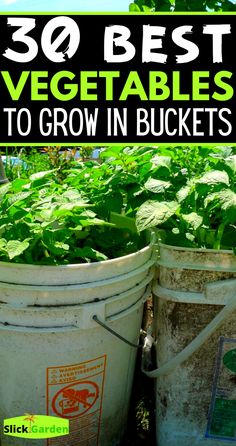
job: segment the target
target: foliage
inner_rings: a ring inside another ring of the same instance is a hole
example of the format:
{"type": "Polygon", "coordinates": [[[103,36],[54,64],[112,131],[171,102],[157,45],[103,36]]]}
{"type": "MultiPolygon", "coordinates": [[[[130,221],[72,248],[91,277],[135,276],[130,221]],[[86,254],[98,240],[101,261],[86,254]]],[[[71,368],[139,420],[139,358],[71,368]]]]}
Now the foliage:
{"type": "Polygon", "coordinates": [[[53,146],[49,147],[46,147],[42,150],[48,155],[49,167],[51,169],[57,169],[57,175],[60,180],[64,179],[64,170],[73,167],[74,164],[75,166],[75,158],[74,158],[76,154],[77,148],[67,149],[62,149],[62,147],[60,146],[51,147],[53,146]]]}
{"type": "Polygon", "coordinates": [[[17,178],[29,178],[29,176],[40,171],[44,171],[52,169],[57,169],[57,173],[58,179],[63,180],[64,178],[64,170],[71,168],[75,165],[75,158],[76,148],[72,149],[63,148],[59,146],[52,147],[46,147],[42,149],[30,148],[16,148],[10,151],[7,148],[5,152],[6,156],[5,170],[7,176],[10,181],[12,181],[17,178]]]}
{"type": "Polygon", "coordinates": [[[10,151],[9,151],[8,147],[5,151],[5,161],[4,165],[7,178],[11,181],[19,177],[24,178],[28,178],[32,174],[38,171],[42,170],[42,171],[50,169],[50,164],[47,159],[40,154],[35,148],[32,148],[30,153],[27,153],[27,149],[23,148],[16,148],[10,151]]]}
{"type": "MultiPolygon", "coordinates": [[[[95,160],[66,162],[62,170],[61,163],[53,164],[58,168],[32,175],[28,178],[15,179],[11,184],[2,186],[0,190],[0,237],[0,259],[31,263],[65,263],[89,261],[115,257],[137,250],[139,245],[138,236],[134,234],[132,219],[136,217],[137,227],[140,232],[147,228],[158,227],[160,236],[166,243],[182,246],[235,249],[236,240],[236,149],[232,147],[216,146],[217,147],[201,146],[190,147],[176,146],[133,147],[113,146],[102,150],[99,162],[95,160]],[[110,224],[114,212],[126,217],[126,229],[122,230],[110,224]]],[[[42,159],[50,159],[45,155],[34,154],[39,160],[39,167],[42,168],[42,159]]]]}
{"type": "Polygon", "coordinates": [[[90,158],[92,155],[93,151],[93,147],[91,146],[83,146],[79,147],[79,152],[82,160],[84,161],[87,159],[85,158],[90,158]]]}
{"type": "MultiPolygon", "coordinates": [[[[168,186],[160,189],[159,181],[156,186],[156,180],[149,179],[149,186],[155,192],[155,199],[148,200],[141,205],[137,212],[136,219],[137,227],[139,231],[155,226],[164,230],[164,241],[169,244],[180,246],[231,249],[236,247],[236,156],[233,150],[227,147],[219,147],[205,157],[205,168],[199,171],[198,167],[189,170],[189,159],[184,160],[184,153],[180,165],[182,173],[187,174],[185,184],[176,183],[176,174],[168,178],[168,186]],[[184,166],[185,161],[188,167],[188,171],[184,166]]],[[[171,171],[174,171],[171,160],[171,171]]]]}
{"type": "Polygon", "coordinates": [[[47,264],[60,264],[89,262],[105,260],[109,258],[118,257],[136,251],[141,245],[140,237],[126,228],[122,229],[101,218],[93,211],[93,207],[84,194],[66,184],[59,184],[56,170],[52,170],[32,175],[29,180],[25,179],[17,179],[12,182],[0,187],[0,257],[1,261],[12,261],[22,263],[47,264]]]}
{"type": "Polygon", "coordinates": [[[77,169],[68,171],[66,182],[71,186],[77,188],[81,191],[85,190],[90,200],[95,206],[96,211],[108,219],[111,212],[123,212],[129,216],[134,218],[136,207],[146,199],[146,195],[144,190],[144,196],[139,199],[138,195],[142,193],[141,186],[149,160],[152,157],[153,149],[149,150],[143,147],[130,148],[118,147],[117,146],[108,148],[101,153],[101,164],[95,161],[91,161],[84,163],[78,163],[77,169]],[[139,193],[135,193],[136,189],[139,193]]]}
{"type": "Polygon", "coordinates": [[[4,167],[1,155],[0,153],[0,184],[4,184],[4,183],[8,182],[8,180],[6,176],[4,167]]]}
{"type": "Polygon", "coordinates": [[[164,230],[166,243],[184,246],[216,248],[233,248],[236,243],[236,209],[235,201],[236,163],[236,152],[235,148],[219,146],[213,148],[206,146],[184,147],[160,147],[109,147],[101,153],[102,165],[92,162],[79,165],[77,170],[69,171],[66,181],[70,186],[86,192],[96,211],[106,219],[112,211],[123,213],[134,218],[137,214],[137,226],[139,231],[152,227],[157,227],[164,230]]]}
{"type": "Polygon", "coordinates": [[[236,11],[236,0],[134,0],[129,7],[130,12],[146,12],[159,11],[163,12],[167,11],[183,11],[181,12],[190,11],[204,11],[208,12],[212,11],[219,12],[223,11],[228,12],[236,11]]]}

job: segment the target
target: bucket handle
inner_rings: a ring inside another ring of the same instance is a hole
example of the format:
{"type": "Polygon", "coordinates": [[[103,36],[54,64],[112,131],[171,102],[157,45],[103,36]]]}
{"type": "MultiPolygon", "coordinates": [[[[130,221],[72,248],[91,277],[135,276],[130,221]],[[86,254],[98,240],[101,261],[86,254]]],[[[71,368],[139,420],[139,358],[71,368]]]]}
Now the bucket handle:
{"type": "MultiPolygon", "coordinates": [[[[176,356],[160,367],[151,371],[145,370],[144,361],[145,354],[142,355],[142,366],[141,364],[142,372],[151,378],[159,378],[160,376],[168,374],[185,361],[202,346],[205,341],[213,334],[215,330],[221,326],[224,321],[236,308],[236,293],[232,296],[231,296],[228,302],[212,321],[195,337],[193,341],[180,352],[176,356]]],[[[233,280],[236,286],[236,280],[232,279],[231,284],[233,280]]],[[[218,281],[214,284],[217,285],[218,281]]]]}
{"type": "MultiPolygon", "coordinates": [[[[97,315],[94,315],[92,318],[96,323],[105,329],[114,336],[130,346],[137,349],[142,349],[143,347],[142,345],[138,345],[131,342],[109,327],[109,326],[100,320],[97,315]]],[[[151,289],[150,285],[151,284],[147,285],[146,290],[144,293],[144,294],[141,299],[144,303],[150,295],[151,291],[151,289]]],[[[133,307],[132,305],[131,309],[133,307]]]]}
{"type": "Polygon", "coordinates": [[[92,318],[96,323],[105,329],[110,333],[125,343],[134,348],[139,349],[143,347],[142,345],[137,345],[133,343],[128,340],[112,329],[98,318],[95,314],[92,318]]]}

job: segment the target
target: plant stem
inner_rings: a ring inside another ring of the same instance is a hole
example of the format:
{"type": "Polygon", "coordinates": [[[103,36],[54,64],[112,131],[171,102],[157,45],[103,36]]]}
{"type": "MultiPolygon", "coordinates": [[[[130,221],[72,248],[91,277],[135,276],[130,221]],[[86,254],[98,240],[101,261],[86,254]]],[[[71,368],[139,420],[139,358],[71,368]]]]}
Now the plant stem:
{"type": "Polygon", "coordinates": [[[213,246],[214,249],[220,249],[221,245],[221,241],[224,231],[226,223],[224,222],[222,222],[219,226],[218,230],[217,231],[216,239],[213,246]]]}

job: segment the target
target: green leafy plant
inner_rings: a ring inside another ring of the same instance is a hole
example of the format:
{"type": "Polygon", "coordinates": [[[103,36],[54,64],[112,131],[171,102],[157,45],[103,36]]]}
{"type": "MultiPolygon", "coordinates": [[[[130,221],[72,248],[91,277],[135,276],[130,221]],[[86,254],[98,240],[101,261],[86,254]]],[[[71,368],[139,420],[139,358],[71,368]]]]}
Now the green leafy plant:
{"type": "Polygon", "coordinates": [[[63,180],[65,177],[65,173],[63,172],[67,169],[71,168],[76,164],[75,157],[77,149],[78,148],[67,149],[69,148],[63,148],[60,146],[52,146],[48,147],[44,147],[43,150],[47,155],[49,163],[49,168],[53,169],[57,169],[57,175],[59,180],[63,180]]]}
{"type": "Polygon", "coordinates": [[[205,11],[207,12],[236,11],[236,2],[233,0],[134,0],[129,7],[130,12],[146,12],[159,11],[163,12],[167,11],[183,11],[181,12],[190,11],[205,11]]]}
{"type": "Polygon", "coordinates": [[[21,263],[44,264],[61,264],[91,262],[105,260],[109,258],[118,257],[135,251],[142,246],[142,239],[138,235],[126,228],[118,228],[112,223],[99,217],[94,211],[85,194],[65,184],[59,184],[56,170],[52,170],[31,175],[30,180],[24,179],[17,179],[10,183],[0,187],[0,261],[12,261],[21,263]]]}
{"type": "Polygon", "coordinates": [[[220,146],[213,147],[205,146],[179,146],[173,147],[163,146],[157,147],[109,147],[101,153],[102,165],[95,163],[89,163],[81,164],[79,169],[68,173],[67,181],[69,185],[77,188],[81,191],[86,190],[90,199],[94,204],[96,211],[108,219],[112,211],[121,213],[134,218],[137,213],[137,226],[139,231],[153,227],[157,227],[167,243],[182,246],[218,248],[234,248],[236,218],[234,213],[235,185],[235,148],[220,146]]]}
{"type": "Polygon", "coordinates": [[[77,164],[77,169],[68,171],[66,181],[69,185],[77,188],[82,191],[86,190],[86,193],[98,212],[108,219],[111,212],[124,213],[134,218],[135,210],[146,198],[137,198],[142,193],[141,186],[146,168],[153,152],[147,148],[141,147],[132,148],[119,146],[121,147],[109,147],[100,154],[101,164],[95,161],[77,164]]]}
{"type": "Polygon", "coordinates": [[[70,149],[65,147],[57,146],[52,146],[38,149],[33,147],[10,148],[6,148],[4,152],[6,157],[5,168],[6,174],[9,180],[12,181],[17,178],[29,178],[29,176],[40,171],[44,171],[52,169],[56,169],[57,175],[59,180],[62,181],[66,175],[64,172],[76,165],[75,155],[77,150],[77,148],[70,149]]]}
{"type": "Polygon", "coordinates": [[[85,161],[85,160],[90,158],[92,155],[93,151],[93,147],[91,146],[82,146],[80,147],[79,148],[79,153],[82,160],[85,161]]]}
{"type": "MultiPolygon", "coordinates": [[[[32,263],[65,263],[100,260],[102,255],[111,258],[137,250],[140,245],[138,237],[134,232],[132,220],[122,230],[110,224],[114,212],[137,221],[137,227],[140,232],[147,228],[157,227],[162,238],[166,243],[183,246],[214,248],[234,248],[236,220],[235,213],[235,189],[236,151],[235,147],[182,146],[170,147],[166,146],[142,147],[131,147],[117,146],[109,147],[102,151],[99,162],[93,160],[65,165],[62,176],[57,174],[61,167],[58,163],[56,169],[31,175],[29,179],[20,178],[13,181],[11,185],[4,185],[0,190],[1,202],[0,211],[1,259],[32,263]]],[[[41,168],[41,157],[38,164],[41,168]]]]}
{"type": "Polygon", "coordinates": [[[231,148],[219,147],[205,158],[204,171],[192,169],[191,176],[186,175],[186,183],[178,186],[175,181],[175,176],[160,188],[160,183],[150,177],[148,184],[156,194],[155,199],[148,200],[141,205],[137,212],[136,219],[138,231],[153,227],[157,227],[162,230],[160,233],[164,241],[169,244],[181,246],[221,249],[235,249],[236,244],[236,156],[231,148]],[[163,198],[163,188],[166,192],[163,198]]]}

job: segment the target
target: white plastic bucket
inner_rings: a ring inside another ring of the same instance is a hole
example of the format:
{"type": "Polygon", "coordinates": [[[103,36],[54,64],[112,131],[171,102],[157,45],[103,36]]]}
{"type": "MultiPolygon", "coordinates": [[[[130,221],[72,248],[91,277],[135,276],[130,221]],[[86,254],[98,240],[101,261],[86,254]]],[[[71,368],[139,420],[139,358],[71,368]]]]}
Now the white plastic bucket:
{"type": "MultiPolygon", "coordinates": [[[[231,251],[199,250],[180,248],[164,245],[160,245],[159,276],[159,282],[155,282],[153,289],[155,297],[155,326],[157,369],[146,373],[149,377],[156,378],[156,420],[157,446],[200,446],[212,444],[216,446],[224,446],[226,439],[228,444],[235,444],[236,436],[236,422],[233,412],[231,412],[232,420],[235,420],[235,432],[227,433],[227,422],[224,418],[225,411],[217,413],[217,407],[218,401],[226,405],[230,399],[230,390],[233,374],[225,366],[222,361],[222,346],[227,344],[226,349],[236,347],[236,264],[235,257],[231,251]],[[223,421],[219,425],[218,432],[215,425],[220,416],[223,421]]],[[[236,405],[235,395],[233,403],[228,403],[236,405]]]]}
{"type": "Polygon", "coordinates": [[[149,258],[147,262],[132,271],[122,275],[108,279],[74,285],[25,285],[0,282],[0,302],[10,304],[16,307],[34,305],[46,306],[82,304],[87,302],[91,302],[105,299],[133,288],[134,286],[145,278],[149,269],[153,264],[153,258],[149,258]]]}
{"type": "MultiPolygon", "coordinates": [[[[149,246],[134,255],[90,265],[77,265],[72,267],[73,273],[65,281],[67,285],[55,286],[58,268],[58,276],[63,284],[62,270],[65,277],[70,268],[54,267],[51,274],[46,274],[46,285],[33,284],[34,278],[27,274],[35,269],[24,265],[19,268],[27,273],[23,276],[19,275],[18,265],[13,265],[13,277],[8,284],[10,275],[4,277],[3,270],[7,270],[7,264],[0,264],[0,301],[0,412],[1,424],[5,418],[21,416],[25,413],[38,414],[45,414],[64,417],[70,420],[70,436],[46,440],[33,440],[34,446],[114,446],[119,444],[125,431],[137,349],[127,344],[110,333],[93,319],[94,314],[104,324],[137,346],[142,317],[143,304],[150,292],[150,285],[153,275],[153,264],[152,241],[149,246]],[[71,393],[79,397],[72,402],[68,399],[71,393]],[[86,283],[82,283],[83,277],[80,267],[84,270],[86,283]],[[89,277],[88,270],[95,272],[89,277]]],[[[1,446],[28,446],[30,440],[11,437],[1,434],[1,446]]],[[[43,282],[43,275],[36,276],[36,282],[43,282]]],[[[39,271],[46,271],[47,267],[39,267],[39,271]]]]}
{"type": "Polygon", "coordinates": [[[66,285],[73,285],[90,283],[120,277],[140,267],[148,261],[152,255],[154,239],[154,235],[153,234],[149,245],[138,251],[129,255],[113,259],[93,263],[77,264],[64,265],[58,266],[30,265],[0,262],[0,282],[9,284],[38,285],[47,285],[51,286],[66,285]]]}

